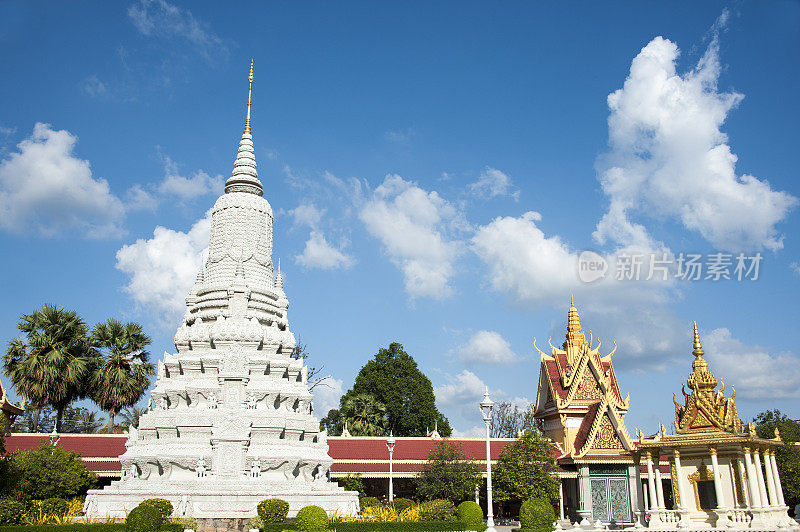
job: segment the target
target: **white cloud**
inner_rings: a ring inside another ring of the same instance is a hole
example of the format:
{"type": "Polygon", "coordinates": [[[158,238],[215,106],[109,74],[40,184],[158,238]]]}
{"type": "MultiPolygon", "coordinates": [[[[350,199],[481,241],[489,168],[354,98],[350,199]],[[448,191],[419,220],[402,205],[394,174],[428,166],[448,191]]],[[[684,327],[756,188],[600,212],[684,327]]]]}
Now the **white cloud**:
{"type": "Polygon", "coordinates": [[[351,267],[354,263],[354,259],[328,243],[323,234],[318,231],[311,231],[303,252],[295,257],[295,261],[302,266],[306,268],[330,269],[345,268],[351,267]]]}
{"type": "Polygon", "coordinates": [[[101,96],[105,94],[107,90],[105,84],[95,75],[93,75],[88,77],[83,80],[82,88],[85,93],[90,96],[93,97],[101,96]]]}
{"type": "Polygon", "coordinates": [[[217,36],[205,23],[195,18],[190,11],[169,3],[164,0],[140,0],[128,8],[128,15],[131,21],[138,31],[146,36],[157,37],[167,39],[178,39],[185,40],[191,43],[204,55],[208,58],[217,53],[227,53],[227,47],[222,39],[217,36]]]}
{"type": "Polygon", "coordinates": [[[209,242],[211,221],[209,212],[206,217],[195,222],[188,232],[176,231],[159,226],[155,228],[152,239],[138,239],[135,243],[123,246],[116,253],[116,268],[129,275],[128,284],[123,288],[141,308],[154,314],[165,327],[174,325],[182,315],[185,309],[185,298],[189,291],[201,266],[203,253],[209,242]]]}
{"type": "Polygon", "coordinates": [[[528,211],[518,218],[512,217],[498,217],[488,224],[478,228],[471,241],[473,251],[490,267],[489,278],[493,289],[510,293],[517,300],[549,303],[563,300],[565,296],[577,287],[577,258],[557,235],[548,237],[535,224],[541,220],[541,216],[538,212],[528,211]]]}
{"type": "Polygon", "coordinates": [[[518,361],[519,358],[512,350],[509,343],[498,333],[494,331],[480,330],[471,336],[467,342],[456,350],[458,357],[462,362],[471,363],[508,364],[518,361]]]}
{"type": "Polygon", "coordinates": [[[449,233],[462,230],[465,225],[463,218],[454,206],[439,196],[436,191],[429,192],[397,175],[387,175],[383,182],[374,192],[372,197],[360,211],[360,217],[368,232],[380,240],[394,263],[403,271],[406,292],[413,297],[431,297],[439,299],[449,296],[452,292],[451,280],[454,274],[454,263],[461,250],[462,245],[459,241],[450,239],[449,233]]]}
{"type": "Polygon", "coordinates": [[[8,231],[23,233],[35,232],[47,236],[53,236],[69,230],[77,230],[90,237],[103,237],[116,236],[122,233],[121,225],[125,209],[119,198],[112,194],[106,180],[92,175],[89,161],[78,158],[73,153],[78,137],[65,130],[53,130],[49,124],[36,123],[32,135],[17,145],[18,151],[12,153],[0,163],[0,227],[8,231]]]}
{"type": "Polygon", "coordinates": [[[797,274],[800,275],[800,265],[798,262],[794,262],[790,264],[790,268],[797,274]]]}
{"type": "Polygon", "coordinates": [[[325,209],[319,209],[312,203],[304,203],[289,211],[289,213],[293,218],[293,222],[294,226],[306,226],[312,229],[317,229],[322,217],[325,212],[325,209]]]}
{"type": "Polygon", "coordinates": [[[206,172],[199,170],[191,177],[185,177],[180,175],[178,171],[177,164],[168,157],[164,156],[164,163],[165,173],[164,180],[157,186],[157,190],[160,194],[175,196],[183,200],[190,200],[208,194],[214,194],[218,195],[222,193],[224,188],[224,179],[222,175],[218,175],[214,177],[209,176],[206,172]]]}
{"type": "Polygon", "coordinates": [[[140,186],[141,185],[137,184],[129,188],[126,194],[126,209],[130,211],[143,210],[155,211],[158,204],[157,198],[140,186]]]}
{"type": "Polygon", "coordinates": [[[452,433],[452,437],[457,438],[485,438],[486,432],[486,428],[485,424],[473,426],[463,431],[453,428],[452,433]]]}
{"type": "Polygon", "coordinates": [[[503,172],[497,169],[487,166],[480,175],[478,181],[467,186],[470,192],[480,197],[493,198],[499,196],[510,195],[516,199],[519,199],[519,190],[511,191],[515,188],[512,184],[511,178],[503,172]]]}
{"type": "Polygon", "coordinates": [[[384,133],[384,137],[387,141],[399,144],[403,144],[408,142],[414,134],[414,128],[408,126],[408,128],[397,130],[388,130],[384,133]]]}
{"type": "Polygon", "coordinates": [[[770,354],[765,348],[755,345],[748,345],[732,337],[731,332],[726,328],[717,328],[706,334],[701,334],[701,339],[710,370],[719,378],[723,378],[728,385],[733,384],[736,388],[738,399],[789,399],[800,398],[800,358],[792,353],[770,354]]]}
{"type": "Polygon", "coordinates": [[[447,375],[445,384],[434,388],[437,406],[448,412],[448,416],[454,425],[462,421],[479,419],[480,415],[478,405],[484,396],[485,385],[483,381],[471,371],[465,369],[455,376],[447,375]]]}
{"type": "Polygon", "coordinates": [[[314,411],[315,415],[318,419],[327,415],[329,409],[339,408],[339,401],[344,392],[343,389],[343,380],[330,377],[315,387],[313,391],[313,397],[314,411]]]}
{"type": "MultiPolygon", "coordinates": [[[[570,295],[574,293],[586,330],[601,331],[607,346],[613,338],[624,348],[625,356],[619,360],[620,367],[631,366],[661,370],[666,369],[675,356],[675,333],[681,330],[682,322],[669,306],[674,290],[674,278],[669,274],[666,280],[656,274],[648,281],[650,254],[657,252],[652,248],[624,248],[610,254],[599,256],[610,266],[606,276],[592,283],[581,282],[578,275],[579,254],[573,251],[556,235],[548,236],[536,225],[542,218],[537,212],[528,212],[519,217],[498,217],[486,225],[478,227],[471,241],[472,250],[487,265],[489,286],[495,291],[505,293],[514,301],[531,307],[550,306],[564,309],[564,320],[570,295]],[[622,281],[616,279],[617,253],[632,253],[643,257],[640,280],[622,281]]],[[[549,334],[561,338],[564,324],[559,322],[553,331],[543,330],[538,333],[541,348],[549,334]]]]}
{"type": "Polygon", "coordinates": [[[731,152],[727,135],[720,130],[728,114],[744,97],[736,92],[720,92],[717,85],[721,69],[718,42],[716,36],[695,68],[682,75],[675,72],[679,48],[667,39],[656,37],[634,59],[623,87],[608,96],[610,152],[598,159],[599,180],[610,201],[608,211],[598,224],[595,237],[600,244],[609,241],[624,245],[649,241],[646,229],[631,219],[636,214],[644,214],[656,219],[676,219],[689,230],[696,231],[717,248],[726,250],[779,249],[784,244],[776,228],[798,200],[786,192],[772,190],[768,182],[747,174],[737,175],[735,168],[737,156],[731,152]]]}

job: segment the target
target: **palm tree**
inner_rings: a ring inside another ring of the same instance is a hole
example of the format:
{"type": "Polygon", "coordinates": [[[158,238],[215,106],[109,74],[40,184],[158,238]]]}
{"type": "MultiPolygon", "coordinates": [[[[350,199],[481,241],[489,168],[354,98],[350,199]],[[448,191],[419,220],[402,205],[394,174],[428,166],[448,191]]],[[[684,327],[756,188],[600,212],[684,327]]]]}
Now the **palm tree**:
{"type": "Polygon", "coordinates": [[[143,414],[148,410],[143,407],[128,407],[123,410],[120,415],[123,420],[120,426],[127,428],[133,427],[134,428],[138,428],[140,419],[143,414]]]}
{"type": "Polygon", "coordinates": [[[111,318],[106,323],[96,324],[92,334],[96,347],[101,350],[101,357],[91,377],[92,399],[104,410],[108,411],[108,422],[105,431],[114,432],[114,417],[125,407],[132,406],[142,398],[150,383],[149,378],[155,374],[155,367],[149,360],[149,354],[145,348],[151,343],[151,339],[144,333],[141,326],[136,323],[123,324],[111,318]]]}
{"type": "MultiPolygon", "coordinates": [[[[60,431],[65,408],[74,400],[86,396],[88,391],[86,386],[96,353],[89,338],[87,327],[78,314],[46,303],[42,308],[29,315],[22,315],[17,327],[26,336],[11,341],[4,356],[4,369],[17,392],[28,401],[35,410],[40,411],[49,405],[56,409],[56,430],[60,431]]],[[[38,414],[31,429],[38,432],[38,414]]]]}
{"type": "Polygon", "coordinates": [[[387,429],[386,408],[384,404],[379,401],[371,394],[360,394],[347,398],[344,402],[341,409],[342,418],[347,421],[349,431],[355,436],[377,436],[384,435],[387,429]]]}

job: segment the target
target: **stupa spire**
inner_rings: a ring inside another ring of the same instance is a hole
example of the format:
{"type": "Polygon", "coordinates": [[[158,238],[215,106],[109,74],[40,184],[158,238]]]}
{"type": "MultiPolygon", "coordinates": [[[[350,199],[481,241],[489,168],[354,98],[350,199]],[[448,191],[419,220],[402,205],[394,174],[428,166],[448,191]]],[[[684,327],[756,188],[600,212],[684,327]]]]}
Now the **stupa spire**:
{"type": "Polygon", "coordinates": [[[232,175],[226,182],[225,189],[225,193],[240,192],[244,192],[263,196],[263,188],[261,183],[258,179],[257,168],[251,132],[251,121],[252,83],[254,79],[253,70],[253,61],[251,60],[250,70],[248,77],[249,86],[246,118],[244,131],[239,146],[232,175]]]}
{"type": "Polygon", "coordinates": [[[244,133],[251,133],[251,126],[250,117],[251,105],[252,83],[254,78],[253,73],[253,59],[251,59],[250,69],[248,79],[249,85],[246,120],[245,124],[244,133]]]}
{"type": "Polygon", "coordinates": [[[693,322],[694,342],[693,347],[694,347],[693,354],[696,357],[702,357],[704,354],[700,340],[697,326],[696,322],[697,321],[693,322]]]}

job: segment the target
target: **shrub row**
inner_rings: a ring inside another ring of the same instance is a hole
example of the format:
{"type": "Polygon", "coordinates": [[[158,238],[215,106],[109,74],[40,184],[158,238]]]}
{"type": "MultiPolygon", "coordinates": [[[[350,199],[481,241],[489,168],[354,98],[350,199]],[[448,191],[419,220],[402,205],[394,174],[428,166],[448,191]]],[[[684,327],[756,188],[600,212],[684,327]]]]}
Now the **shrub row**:
{"type": "MultiPolygon", "coordinates": [[[[485,530],[485,525],[481,523],[480,525],[469,525],[463,522],[457,521],[444,522],[438,521],[431,522],[396,522],[384,523],[372,522],[350,523],[337,523],[330,526],[332,531],[334,529],[338,532],[364,532],[377,531],[420,532],[481,531],[485,530]]],[[[265,524],[261,529],[262,532],[281,532],[285,530],[299,530],[294,523],[281,523],[277,524],[265,524]]]]}

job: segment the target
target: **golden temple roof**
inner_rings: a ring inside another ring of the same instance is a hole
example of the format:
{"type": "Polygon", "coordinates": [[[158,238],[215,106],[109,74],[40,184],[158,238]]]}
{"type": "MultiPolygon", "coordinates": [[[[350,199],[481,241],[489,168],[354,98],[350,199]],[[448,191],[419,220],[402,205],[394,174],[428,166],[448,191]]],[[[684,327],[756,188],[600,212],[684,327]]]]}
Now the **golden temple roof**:
{"type": "Polygon", "coordinates": [[[676,429],[677,433],[725,431],[734,434],[743,434],[741,421],[738,417],[735,402],[736,389],[731,387],[733,394],[728,398],[724,398],[725,383],[721,380],[721,388],[717,391],[717,378],[709,371],[707,362],[704,358],[704,351],[702,347],[696,321],[693,325],[694,340],[692,353],[695,358],[692,364],[692,371],[682,389],[685,400],[684,405],[680,405],[673,396],[676,412],[676,429]],[[692,390],[691,395],[686,393],[685,385],[692,390]]]}

